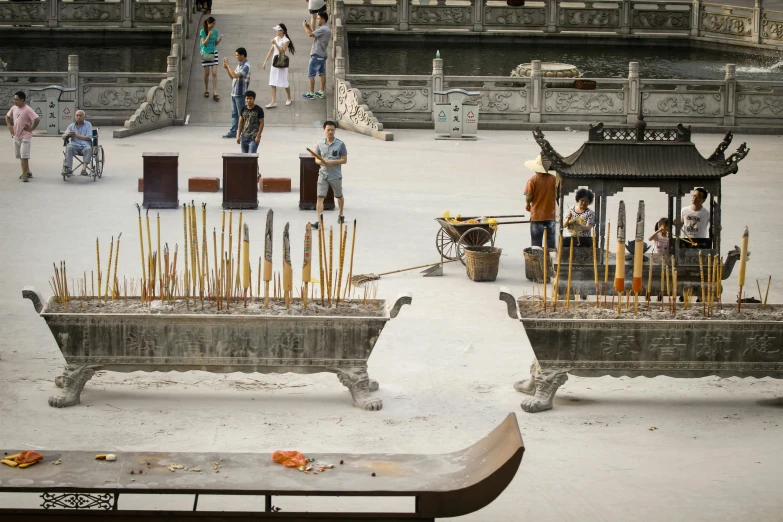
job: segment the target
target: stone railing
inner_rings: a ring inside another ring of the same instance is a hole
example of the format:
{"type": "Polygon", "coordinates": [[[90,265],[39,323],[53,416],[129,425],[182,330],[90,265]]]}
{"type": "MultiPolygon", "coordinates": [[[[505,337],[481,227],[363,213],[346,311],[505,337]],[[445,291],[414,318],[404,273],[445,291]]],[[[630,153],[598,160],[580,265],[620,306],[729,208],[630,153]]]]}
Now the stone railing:
{"type": "Polygon", "coordinates": [[[168,26],[175,22],[178,8],[182,5],[194,4],[193,0],[28,0],[23,2],[8,0],[0,0],[0,25],[58,27],[122,27],[127,28],[161,26],[168,26]]]}
{"type": "Polygon", "coordinates": [[[727,64],[724,80],[705,80],[643,79],[639,77],[639,63],[630,62],[628,78],[583,78],[597,82],[594,90],[583,90],[564,85],[563,79],[541,76],[540,61],[533,61],[533,74],[530,78],[450,76],[443,75],[442,59],[434,59],[432,76],[344,75],[344,81],[357,96],[352,104],[389,127],[410,127],[431,128],[433,124],[433,104],[442,102],[433,92],[441,89],[462,88],[480,93],[474,100],[480,107],[480,128],[522,128],[539,124],[582,126],[596,120],[618,123],[633,123],[641,112],[649,123],[682,123],[714,128],[741,126],[746,130],[751,128],[779,130],[783,116],[783,82],[738,81],[735,77],[735,65],[727,64]]]}
{"type": "Polygon", "coordinates": [[[620,35],[647,35],[664,34],[705,41],[719,41],[741,45],[763,45],[783,48],[783,12],[764,9],[761,0],[755,0],[754,8],[705,3],[700,0],[649,0],[581,1],[549,0],[528,1],[521,7],[510,6],[506,0],[345,0],[343,21],[349,31],[368,29],[394,29],[400,31],[444,30],[453,29],[463,32],[516,31],[551,33],[583,33],[598,32],[620,35]]]}

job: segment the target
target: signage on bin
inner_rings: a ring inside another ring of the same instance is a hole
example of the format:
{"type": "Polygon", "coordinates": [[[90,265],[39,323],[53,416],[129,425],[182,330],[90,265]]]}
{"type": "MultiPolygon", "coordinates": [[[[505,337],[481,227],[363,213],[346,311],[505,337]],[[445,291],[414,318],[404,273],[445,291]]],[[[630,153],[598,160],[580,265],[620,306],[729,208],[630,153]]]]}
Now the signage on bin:
{"type": "Polygon", "coordinates": [[[437,121],[442,123],[447,121],[445,111],[441,110],[438,115],[437,117],[437,121]]]}
{"type": "Polygon", "coordinates": [[[476,117],[475,113],[471,110],[467,113],[465,122],[468,123],[476,123],[476,117]]]}

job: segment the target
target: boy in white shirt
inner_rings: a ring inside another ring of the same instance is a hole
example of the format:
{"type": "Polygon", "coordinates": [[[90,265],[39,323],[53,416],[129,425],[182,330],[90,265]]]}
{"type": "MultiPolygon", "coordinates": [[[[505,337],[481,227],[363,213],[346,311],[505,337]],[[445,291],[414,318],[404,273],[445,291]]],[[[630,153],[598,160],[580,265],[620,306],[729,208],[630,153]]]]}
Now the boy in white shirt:
{"type": "Polygon", "coordinates": [[[707,190],[698,186],[692,193],[692,204],[686,207],[681,210],[681,222],[685,235],[698,244],[690,246],[709,247],[710,217],[710,212],[708,208],[703,206],[707,198],[707,190]]]}

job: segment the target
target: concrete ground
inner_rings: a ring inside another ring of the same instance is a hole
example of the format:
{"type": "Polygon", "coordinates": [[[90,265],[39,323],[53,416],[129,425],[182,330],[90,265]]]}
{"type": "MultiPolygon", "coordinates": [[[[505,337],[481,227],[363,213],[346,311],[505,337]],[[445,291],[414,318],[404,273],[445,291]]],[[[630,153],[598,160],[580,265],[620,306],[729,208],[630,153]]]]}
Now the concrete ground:
{"type": "MultiPolygon", "coordinates": [[[[145,151],[180,151],[180,200],[207,203],[209,227],[219,226],[221,194],[187,193],[188,176],[221,176],[221,155],[238,147],[216,136],[221,128],[189,126],[162,130],[121,140],[103,139],[107,160],[104,178],[95,182],[78,177],[66,183],[60,178],[61,140],[34,138],[31,183],[21,183],[10,138],[0,144],[1,195],[0,365],[0,440],[5,448],[55,449],[268,452],[283,448],[329,452],[447,452],[466,447],[482,437],[511,412],[516,412],[527,450],[514,482],[493,504],[463,520],[602,521],[606,520],[733,521],[779,520],[783,505],[778,486],[783,478],[783,454],[780,449],[783,388],[775,379],[570,378],[557,395],[553,411],[524,414],[512,382],[526,376],[533,354],[520,323],[510,320],[497,296],[502,284],[520,294],[530,290],[524,275],[522,248],[530,244],[527,224],[500,228],[497,245],[505,249],[496,283],[473,283],[458,264],[445,265],[443,278],[424,278],[415,271],[381,277],[378,294],[391,299],[402,291],[412,291],[415,299],[384,330],[369,361],[371,376],[379,381],[384,410],[369,413],[352,407],[348,392],[333,375],[165,373],[99,373],[86,387],[79,407],[50,409],[46,398],[59,393],[53,382],[64,362],[48,329],[20,293],[24,285],[36,285],[46,296],[53,263],[65,259],[72,278],[95,269],[95,238],[100,238],[104,264],[111,237],[123,233],[118,273],[138,278],[137,184],[145,151]]],[[[381,272],[436,261],[434,218],[448,210],[453,214],[523,214],[523,186],[530,173],[521,164],[539,152],[530,132],[483,132],[477,142],[435,141],[432,131],[398,130],[392,143],[340,131],[350,154],[345,170],[346,218],[359,221],[354,273],[381,272]]],[[[781,195],[778,176],[783,140],[777,136],[736,136],[732,150],[746,140],[751,149],[738,174],[724,178],[724,246],[738,244],[743,226],[750,227],[749,293],[772,273],[771,303],[783,297],[778,258],[782,246],[774,212],[781,195]]],[[[275,210],[275,238],[289,221],[296,239],[315,213],[298,211],[298,154],[320,138],[320,129],[276,127],[265,132],[261,148],[261,175],[292,177],[294,193],[260,194],[260,210],[243,212],[252,234],[251,259],[260,254],[266,209],[275,210]]],[[[628,191],[621,195],[633,210],[638,199],[647,200],[649,235],[655,218],[665,213],[665,198],[656,191],[628,191]]],[[[163,241],[182,244],[181,209],[160,211],[163,241]]],[[[571,153],[586,139],[586,133],[550,132],[547,137],[560,152],[571,153]]],[[[719,135],[693,136],[705,157],[720,142],[719,135]]],[[[188,507],[188,501],[153,497],[144,504],[188,507]]],[[[294,239],[291,252],[297,278],[303,249],[294,239]]],[[[200,506],[225,509],[213,499],[200,506]]],[[[326,223],[336,225],[336,213],[329,212],[326,223]]],[[[3,496],[4,506],[23,498],[3,496]]],[[[231,505],[246,506],[251,501],[237,498],[231,505]]],[[[732,275],[726,294],[734,292],[732,275]]]]}

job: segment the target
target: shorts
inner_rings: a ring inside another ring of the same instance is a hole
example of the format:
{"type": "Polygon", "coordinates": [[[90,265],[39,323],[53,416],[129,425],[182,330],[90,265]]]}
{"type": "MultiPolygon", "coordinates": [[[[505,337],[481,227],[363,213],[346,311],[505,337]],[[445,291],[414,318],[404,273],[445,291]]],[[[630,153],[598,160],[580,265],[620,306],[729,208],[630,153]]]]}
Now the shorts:
{"type": "Polygon", "coordinates": [[[15,149],[15,157],[18,159],[30,159],[31,155],[31,139],[27,139],[19,140],[14,139],[15,149]]]}
{"type": "Polygon", "coordinates": [[[315,14],[325,12],[327,7],[325,3],[320,9],[316,10],[310,10],[308,9],[310,14],[315,14]]]}
{"type": "Polygon", "coordinates": [[[316,55],[312,55],[309,62],[308,67],[308,78],[313,78],[318,75],[325,76],[326,74],[326,65],[327,57],[321,57],[316,55]]]}
{"type": "Polygon", "coordinates": [[[324,179],[319,176],[317,187],[317,196],[320,200],[327,197],[329,187],[331,187],[334,193],[335,198],[339,199],[343,198],[342,182],[342,178],[329,180],[324,179]]]}

